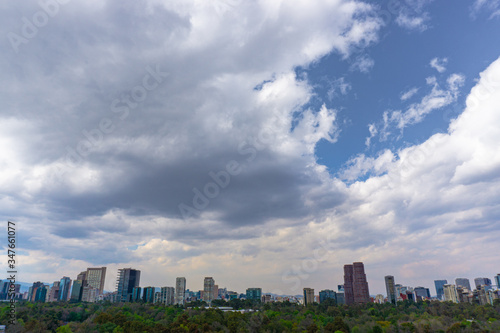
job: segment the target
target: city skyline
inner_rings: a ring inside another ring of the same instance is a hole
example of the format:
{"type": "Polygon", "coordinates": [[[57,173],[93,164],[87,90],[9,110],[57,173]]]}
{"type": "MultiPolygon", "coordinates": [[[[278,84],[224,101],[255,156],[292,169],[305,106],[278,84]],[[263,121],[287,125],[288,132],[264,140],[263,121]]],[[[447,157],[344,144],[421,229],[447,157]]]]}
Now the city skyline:
{"type": "MultiPolygon", "coordinates": [[[[204,289],[203,277],[214,277],[213,291],[226,286],[236,291],[255,286],[276,294],[301,295],[304,289],[333,290],[344,281],[343,265],[363,261],[371,295],[386,293],[384,276],[393,275],[397,284],[434,289],[434,281],[469,277],[472,288],[476,277],[495,277],[500,249],[500,126],[500,42],[500,0],[443,1],[429,0],[350,0],[272,1],[217,0],[71,1],[45,0],[3,2],[0,11],[0,78],[3,89],[0,93],[0,220],[15,222],[17,280],[57,282],[64,276],[75,279],[84,267],[107,267],[104,285],[98,285],[105,272],[81,290],[91,299],[100,290],[114,290],[118,269],[132,267],[141,272],[141,286],[175,286],[177,277],[186,277],[187,288],[204,289]]],[[[170,289],[163,293],[170,300],[170,289]]]]}

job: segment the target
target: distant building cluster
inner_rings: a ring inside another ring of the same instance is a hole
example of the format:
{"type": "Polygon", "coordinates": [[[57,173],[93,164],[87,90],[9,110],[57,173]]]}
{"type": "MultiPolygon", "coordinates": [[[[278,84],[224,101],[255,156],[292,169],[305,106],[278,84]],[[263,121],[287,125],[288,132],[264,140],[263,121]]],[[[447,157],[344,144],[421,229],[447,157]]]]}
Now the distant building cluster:
{"type": "Polygon", "coordinates": [[[313,288],[303,288],[303,297],[297,296],[287,296],[262,293],[262,289],[254,287],[246,289],[246,293],[239,293],[222,288],[217,285],[213,277],[205,277],[203,283],[203,290],[191,291],[186,288],[186,277],[176,277],[175,286],[152,287],[140,287],[141,271],[130,268],[119,269],[116,282],[116,288],[114,292],[104,292],[106,273],[106,267],[88,268],[78,274],[75,280],[65,276],[50,286],[39,281],[33,283],[27,292],[20,293],[20,284],[11,285],[9,281],[4,282],[0,280],[0,300],[7,300],[9,294],[18,299],[23,299],[33,302],[53,302],[57,301],[80,302],[95,302],[99,301],[122,302],[135,302],[154,303],[166,305],[184,305],[188,302],[197,301],[204,301],[209,304],[215,300],[221,300],[244,299],[258,301],[263,303],[287,301],[306,305],[315,303],[332,302],[336,304],[390,303],[395,304],[399,301],[416,301],[431,300],[448,301],[459,303],[493,304],[494,300],[500,298],[500,273],[494,277],[494,285],[489,278],[483,277],[474,279],[475,288],[473,290],[468,278],[455,278],[455,284],[451,284],[446,280],[434,280],[437,297],[431,297],[430,290],[422,286],[412,287],[396,283],[394,275],[385,275],[386,296],[379,294],[374,297],[370,296],[366,274],[362,261],[344,265],[344,283],[337,286],[337,290],[329,289],[322,290],[316,296],[313,288]]]}
{"type": "Polygon", "coordinates": [[[378,303],[389,302],[395,304],[399,301],[408,300],[418,301],[425,300],[429,300],[450,301],[456,303],[471,303],[483,305],[489,304],[493,304],[495,299],[500,299],[500,274],[497,274],[494,279],[496,284],[493,284],[491,279],[484,277],[474,279],[475,288],[472,290],[469,278],[455,278],[455,284],[448,283],[447,280],[434,280],[436,295],[433,299],[430,294],[429,288],[419,287],[414,288],[395,283],[394,276],[389,275],[385,277],[385,282],[387,294],[386,298],[382,295],[377,295],[375,299],[378,303]]]}

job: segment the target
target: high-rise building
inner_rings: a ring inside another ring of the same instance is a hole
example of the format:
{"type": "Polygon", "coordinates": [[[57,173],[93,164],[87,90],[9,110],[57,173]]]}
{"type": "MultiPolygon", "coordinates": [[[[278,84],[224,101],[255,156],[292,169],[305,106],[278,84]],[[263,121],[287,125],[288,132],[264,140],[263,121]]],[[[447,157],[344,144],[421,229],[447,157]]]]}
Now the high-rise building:
{"type": "Polygon", "coordinates": [[[496,286],[497,286],[497,289],[500,289],[500,274],[497,274],[494,278],[496,286]]]}
{"type": "Polygon", "coordinates": [[[319,293],[319,302],[322,303],[327,299],[333,299],[336,303],[337,301],[337,296],[336,292],[332,290],[327,289],[325,290],[321,290],[319,293]]]}
{"type": "Polygon", "coordinates": [[[154,301],[155,292],[155,288],[150,286],[149,287],[145,287],[143,293],[143,302],[146,303],[153,303],[154,301]]]}
{"type": "Polygon", "coordinates": [[[396,304],[397,302],[397,298],[395,284],[394,276],[388,275],[389,276],[385,276],[385,282],[387,294],[387,299],[389,303],[396,304]]]}
{"type": "Polygon", "coordinates": [[[246,299],[249,300],[256,300],[261,301],[262,295],[262,289],[260,288],[249,288],[247,289],[246,290],[246,299]]]}
{"type": "MultiPolygon", "coordinates": [[[[29,301],[34,302],[36,301],[37,294],[36,294],[38,289],[43,287],[45,286],[42,282],[38,281],[36,282],[34,282],[32,286],[30,288],[28,298],[29,301]]],[[[37,300],[40,301],[40,299],[37,300]]],[[[45,297],[44,298],[45,300],[45,297]]]]}
{"type": "Polygon", "coordinates": [[[78,280],[73,281],[73,285],[70,298],[70,302],[74,303],[75,302],[79,302],[82,300],[82,296],[83,282],[85,281],[80,280],[76,279],[78,280]]]}
{"type": "Polygon", "coordinates": [[[434,280],[437,297],[439,300],[443,300],[444,296],[444,292],[443,287],[444,285],[448,284],[447,280],[434,280]]]}
{"type": "Polygon", "coordinates": [[[314,289],[312,288],[303,288],[304,298],[304,305],[313,304],[314,302],[314,289]]]}
{"type": "Polygon", "coordinates": [[[160,303],[161,303],[168,306],[168,305],[172,305],[174,304],[175,294],[175,288],[173,287],[163,287],[161,288],[160,297],[160,303]]]}
{"type": "Polygon", "coordinates": [[[101,267],[99,268],[88,268],[86,272],[85,281],[86,281],[85,285],[93,287],[93,288],[98,290],[98,295],[102,295],[104,290],[105,279],[106,273],[106,267],[101,267]]]}
{"type": "Polygon", "coordinates": [[[178,277],[176,278],[175,295],[175,304],[184,305],[185,303],[186,280],[186,278],[184,277],[178,277]]]}
{"type": "Polygon", "coordinates": [[[210,303],[214,298],[214,290],[215,282],[213,278],[211,277],[205,277],[204,281],[203,300],[206,302],[210,303]]]}
{"type": "Polygon", "coordinates": [[[420,287],[415,287],[414,290],[415,297],[417,301],[421,301],[423,300],[430,299],[430,290],[427,288],[426,288],[419,286],[420,287]]]}
{"type": "Polygon", "coordinates": [[[456,303],[458,303],[459,302],[457,290],[456,286],[452,284],[446,284],[443,286],[444,294],[444,300],[446,301],[450,301],[456,303]]]}
{"type": "Polygon", "coordinates": [[[125,268],[123,269],[119,269],[118,273],[116,290],[117,294],[117,300],[120,302],[127,302],[131,301],[134,287],[138,287],[140,283],[140,270],[136,270],[131,268],[125,268]]]}
{"type": "Polygon", "coordinates": [[[141,294],[142,288],[140,287],[134,287],[133,290],[132,295],[131,302],[139,302],[141,299],[141,294]]]}
{"type": "Polygon", "coordinates": [[[455,280],[455,284],[457,287],[461,287],[465,288],[469,290],[472,290],[470,284],[470,282],[468,278],[456,278],[455,280]]]}
{"type": "Polygon", "coordinates": [[[476,289],[479,289],[479,286],[486,286],[488,287],[492,285],[492,283],[490,279],[489,278],[481,277],[480,278],[476,278],[474,279],[475,283],[476,289]]]}
{"type": "Polygon", "coordinates": [[[361,262],[355,262],[351,265],[344,265],[344,280],[345,300],[345,304],[362,303],[369,303],[370,301],[369,290],[363,263],[361,262]]]}
{"type": "Polygon", "coordinates": [[[48,297],[48,302],[52,302],[60,300],[59,299],[60,285],[60,281],[54,281],[54,282],[51,288],[50,286],[48,297]]]}
{"type": "Polygon", "coordinates": [[[71,290],[71,279],[68,277],[64,277],[60,280],[59,289],[59,301],[66,301],[69,299],[71,290]]]}

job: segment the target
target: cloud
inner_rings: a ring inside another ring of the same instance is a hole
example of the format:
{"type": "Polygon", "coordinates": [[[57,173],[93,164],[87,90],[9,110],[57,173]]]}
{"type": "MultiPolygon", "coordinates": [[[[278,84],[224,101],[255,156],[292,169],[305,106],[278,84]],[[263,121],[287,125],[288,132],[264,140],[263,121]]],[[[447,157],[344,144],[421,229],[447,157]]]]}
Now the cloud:
{"type": "Polygon", "coordinates": [[[415,87],[413,88],[412,88],[407,91],[402,93],[400,97],[401,100],[404,101],[408,100],[409,99],[415,95],[419,90],[420,89],[415,87]]]}
{"type": "Polygon", "coordinates": [[[356,59],[350,66],[350,70],[354,71],[358,71],[362,73],[367,73],[371,70],[375,63],[373,59],[365,55],[357,58],[356,59]]]}
{"type": "MultiPolygon", "coordinates": [[[[345,200],[345,184],[329,177],[326,167],[316,162],[315,147],[320,140],[336,142],[340,130],[336,122],[336,110],[328,106],[306,107],[314,93],[310,82],[296,75],[295,68],[309,65],[332,53],[344,58],[376,42],[382,22],[371,5],[357,1],[281,3],[248,3],[240,1],[219,1],[214,4],[194,1],[123,3],[112,1],[73,3],[58,7],[59,12],[28,37],[23,18],[44,10],[36,4],[20,3],[15,6],[2,7],[2,28],[24,39],[0,41],[4,54],[0,65],[6,89],[1,96],[5,106],[0,113],[0,122],[6,129],[0,136],[3,148],[0,210],[4,219],[23,221],[22,241],[26,253],[87,265],[108,265],[110,270],[123,265],[136,265],[146,270],[167,265],[194,268],[202,259],[218,260],[231,244],[235,250],[234,260],[240,253],[238,242],[273,236],[280,228],[304,224],[327,207],[335,207],[345,200]],[[149,253],[161,253],[165,256],[159,264],[149,253]],[[202,247],[206,249],[206,257],[199,253],[202,247]],[[212,249],[204,243],[211,239],[212,249]]],[[[46,261],[42,260],[24,269],[25,279],[35,279],[46,261]]],[[[338,91],[344,95],[351,87],[345,80],[339,80],[338,91]]],[[[85,267],[70,265],[73,276],[85,267]]],[[[240,251],[243,257],[249,248],[247,242],[240,251]]]]}
{"type": "Polygon", "coordinates": [[[489,19],[492,19],[496,17],[500,16],[500,1],[498,0],[475,0],[474,4],[472,5],[471,14],[472,19],[476,19],[479,13],[483,10],[487,10],[490,14],[489,19]]]}
{"type": "MultiPolygon", "coordinates": [[[[401,134],[405,127],[419,123],[430,113],[456,101],[459,94],[459,89],[465,84],[465,76],[455,73],[449,76],[446,81],[446,89],[442,89],[435,77],[430,77],[426,79],[427,84],[432,86],[431,91],[422,98],[420,102],[411,104],[404,110],[389,110],[384,112],[383,117],[382,124],[373,125],[376,130],[370,131],[369,141],[378,133],[381,141],[386,141],[391,134],[392,127],[397,128],[401,134]]],[[[412,96],[417,91],[415,88],[402,95],[401,100],[406,100],[402,97],[412,96]]]]}
{"type": "Polygon", "coordinates": [[[446,58],[433,58],[430,62],[430,66],[435,69],[440,73],[443,73],[445,70],[446,72],[446,67],[445,67],[448,61],[448,59],[446,58]]]}
{"type": "Polygon", "coordinates": [[[395,21],[399,26],[409,30],[424,31],[428,29],[428,26],[426,22],[429,21],[428,15],[424,13],[424,15],[420,16],[410,16],[405,13],[400,13],[397,17],[395,21]]]}
{"type": "Polygon", "coordinates": [[[343,77],[328,82],[329,88],[327,92],[328,99],[331,101],[340,94],[345,96],[352,89],[352,85],[343,77]]]}

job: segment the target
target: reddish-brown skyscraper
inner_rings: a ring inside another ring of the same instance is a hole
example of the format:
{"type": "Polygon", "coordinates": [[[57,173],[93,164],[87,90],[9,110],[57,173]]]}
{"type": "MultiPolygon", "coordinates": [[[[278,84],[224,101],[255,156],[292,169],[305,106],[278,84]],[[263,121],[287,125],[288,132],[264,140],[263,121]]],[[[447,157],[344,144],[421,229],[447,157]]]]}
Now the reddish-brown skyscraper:
{"type": "Polygon", "coordinates": [[[344,265],[344,290],[345,304],[362,303],[366,303],[370,302],[369,290],[363,263],[361,262],[356,262],[351,265],[344,265]]]}

